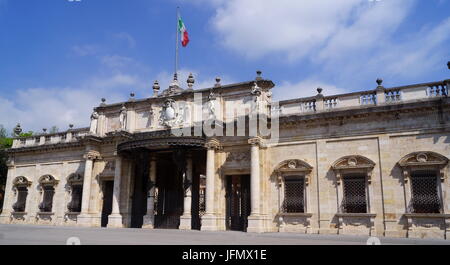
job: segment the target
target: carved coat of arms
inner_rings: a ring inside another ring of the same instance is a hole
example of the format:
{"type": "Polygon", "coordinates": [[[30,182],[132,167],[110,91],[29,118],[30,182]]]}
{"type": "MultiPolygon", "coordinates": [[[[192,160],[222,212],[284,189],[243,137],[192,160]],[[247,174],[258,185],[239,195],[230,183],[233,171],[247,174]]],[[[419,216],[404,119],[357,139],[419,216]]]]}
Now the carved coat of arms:
{"type": "Polygon", "coordinates": [[[169,127],[177,126],[183,122],[183,110],[182,108],[178,109],[176,108],[175,103],[173,99],[167,99],[165,102],[163,107],[160,113],[160,117],[159,121],[161,125],[169,127]]]}

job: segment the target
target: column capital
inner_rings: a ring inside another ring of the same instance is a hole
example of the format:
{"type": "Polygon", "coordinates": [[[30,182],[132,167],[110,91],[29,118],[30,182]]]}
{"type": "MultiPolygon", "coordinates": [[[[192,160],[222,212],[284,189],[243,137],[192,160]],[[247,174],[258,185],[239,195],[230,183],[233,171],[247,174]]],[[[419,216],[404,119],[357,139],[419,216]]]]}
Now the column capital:
{"type": "Polygon", "coordinates": [[[86,152],[83,157],[84,159],[88,160],[92,160],[101,159],[101,156],[99,152],[94,150],[89,150],[91,151],[86,152]]]}
{"type": "Polygon", "coordinates": [[[254,137],[249,139],[248,138],[248,143],[253,146],[258,145],[258,146],[262,146],[262,142],[263,142],[261,138],[259,137],[254,137]]]}
{"type": "Polygon", "coordinates": [[[205,145],[206,148],[208,149],[212,149],[217,150],[221,148],[220,142],[216,139],[210,139],[210,141],[209,139],[205,145]]]}

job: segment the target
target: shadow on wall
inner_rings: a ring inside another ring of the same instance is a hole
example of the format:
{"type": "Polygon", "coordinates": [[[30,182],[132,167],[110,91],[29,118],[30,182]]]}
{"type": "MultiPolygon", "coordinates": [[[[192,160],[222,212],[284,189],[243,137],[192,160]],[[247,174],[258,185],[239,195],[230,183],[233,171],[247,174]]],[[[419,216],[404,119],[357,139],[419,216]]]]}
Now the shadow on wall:
{"type": "Polygon", "coordinates": [[[5,189],[5,185],[0,185],[0,215],[2,212],[4,199],[5,189]]]}

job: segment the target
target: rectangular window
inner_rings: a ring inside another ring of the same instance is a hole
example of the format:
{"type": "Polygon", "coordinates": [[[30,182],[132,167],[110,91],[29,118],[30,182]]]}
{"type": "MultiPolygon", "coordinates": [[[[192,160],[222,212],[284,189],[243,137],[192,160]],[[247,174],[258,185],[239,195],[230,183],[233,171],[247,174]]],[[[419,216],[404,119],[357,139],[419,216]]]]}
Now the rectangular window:
{"type": "Polygon", "coordinates": [[[52,210],[53,197],[55,192],[53,186],[44,186],[43,189],[44,190],[43,201],[40,205],[39,208],[41,212],[51,212],[52,210]]]}
{"type": "Polygon", "coordinates": [[[77,212],[75,213],[81,212],[82,191],[83,186],[81,185],[73,185],[72,188],[72,198],[70,203],[69,204],[68,208],[70,212],[77,212]]]}
{"type": "Polygon", "coordinates": [[[441,201],[438,192],[438,178],[434,172],[419,172],[411,175],[411,185],[412,193],[410,207],[410,211],[414,213],[440,213],[441,209],[441,201]]]}
{"type": "Polygon", "coordinates": [[[18,194],[17,201],[14,205],[13,208],[15,212],[25,212],[26,204],[26,200],[28,193],[28,191],[26,187],[18,187],[17,190],[18,194]]]}
{"type": "Polygon", "coordinates": [[[296,177],[294,178],[285,178],[284,185],[284,200],[282,209],[284,213],[305,213],[305,206],[304,177],[300,178],[296,177]]]}
{"type": "Polygon", "coordinates": [[[366,177],[363,175],[358,175],[356,176],[345,176],[343,180],[343,185],[344,183],[343,189],[344,195],[342,205],[342,211],[345,213],[367,213],[367,205],[366,182],[366,177]]]}

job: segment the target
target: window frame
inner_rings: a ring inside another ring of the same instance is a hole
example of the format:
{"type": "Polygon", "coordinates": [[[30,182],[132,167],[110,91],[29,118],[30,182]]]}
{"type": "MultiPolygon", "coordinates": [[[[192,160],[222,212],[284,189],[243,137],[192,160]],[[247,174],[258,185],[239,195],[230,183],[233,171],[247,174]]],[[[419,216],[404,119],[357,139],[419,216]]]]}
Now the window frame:
{"type": "Polygon", "coordinates": [[[52,214],[54,209],[54,207],[53,203],[55,198],[56,192],[56,187],[59,182],[59,181],[52,176],[47,174],[48,175],[44,175],[39,178],[39,183],[38,188],[40,195],[40,204],[39,202],[38,207],[39,211],[38,214],[52,214]],[[48,211],[46,208],[46,204],[45,199],[46,199],[46,195],[50,190],[47,188],[51,187],[53,192],[51,201],[50,203],[51,207],[48,211]]]}
{"type": "Polygon", "coordinates": [[[13,188],[14,194],[16,198],[15,203],[14,202],[12,206],[13,210],[13,213],[26,213],[27,211],[28,201],[30,196],[29,195],[29,186],[30,188],[32,184],[33,183],[26,178],[26,177],[21,176],[14,178],[13,184],[13,188]],[[21,188],[25,188],[27,193],[24,200],[24,204],[23,211],[16,211],[16,207],[19,202],[18,200],[20,191],[18,190],[21,188]]]}
{"type": "Polygon", "coordinates": [[[76,173],[72,173],[67,179],[67,202],[66,207],[67,213],[81,213],[82,205],[83,187],[84,177],[80,174],[76,173]],[[74,194],[75,187],[81,190],[80,195],[78,199],[79,203],[79,211],[72,211],[75,210],[73,209],[78,210],[72,205],[75,204],[74,199],[74,194]]]}
{"type": "Polygon", "coordinates": [[[302,214],[307,213],[308,208],[307,205],[308,200],[307,199],[306,179],[305,175],[292,175],[288,174],[283,176],[283,178],[281,190],[282,190],[281,207],[280,212],[284,214],[302,214]],[[302,189],[303,191],[301,200],[303,211],[288,211],[284,205],[286,201],[286,191],[287,183],[292,182],[300,182],[301,180],[302,185],[302,189]]]}
{"type": "Polygon", "coordinates": [[[370,213],[370,202],[369,187],[368,183],[367,174],[364,174],[364,172],[360,172],[362,173],[349,173],[345,174],[342,180],[342,199],[340,205],[340,212],[342,213],[361,214],[365,214],[370,213]],[[365,211],[363,212],[359,212],[349,211],[347,210],[346,201],[346,192],[346,182],[350,181],[352,179],[358,179],[356,178],[360,178],[363,180],[364,184],[365,209],[365,211]]]}
{"type": "Polygon", "coordinates": [[[312,171],[313,167],[306,162],[302,160],[296,159],[289,159],[282,162],[278,164],[274,171],[274,174],[278,184],[279,206],[278,215],[282,216],[285,215],[293,215],[306,216],[310,217],[311,214],[307,213],[311,208],[309,197],[311,193],[310,188],[310,184],[312,171]],[[303,178],[303,197],[304,211],[296,213],[288,213],[284,212],[283,207],[285,196],[285,182],[286,178],[303,178]]]}
{"type": "MultiPolygon", "coordinates": [[[[441,213],[436,213],[437,216],[442,213],[446,213],[448,194],[446,199],[444,196],[442,184],[447,180],[447,170],[449,159],[446,157],[438,153],[430,151],[420,151],[411,153],[403,157],[398,163],[398,164],[402,171],[403,179],[403,184],[405,196],[405,214],[411,215],[424,215],[420,213],[414,213],[409,206],[412,202],[412,190],[411,177],[418,172],[424,171],[435,172],[437,179],[437,190],[440,201],[441,213]]],[[[430,216],[435,214],[426,214],[430,216]]]]}
{"type": "Polygon", "coordinates": [[[335,174],[336,180],[338,205],[337,214],[355,214],[372,215],[372,203],[371,201],[374,197],[372,183],[372,178],[373,170],[376,164],[370,159],[364,156],[358,155],[352,155],[346,156],[340,158],[333,163],[331,167],[335,174]],[[349,177],[359,175],[365,176],[366,204],[366,213],[347,213],[343,212],[344,188],[343,178],[349,177]]]}

